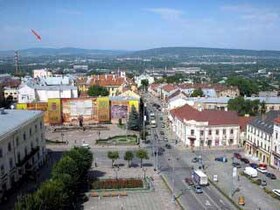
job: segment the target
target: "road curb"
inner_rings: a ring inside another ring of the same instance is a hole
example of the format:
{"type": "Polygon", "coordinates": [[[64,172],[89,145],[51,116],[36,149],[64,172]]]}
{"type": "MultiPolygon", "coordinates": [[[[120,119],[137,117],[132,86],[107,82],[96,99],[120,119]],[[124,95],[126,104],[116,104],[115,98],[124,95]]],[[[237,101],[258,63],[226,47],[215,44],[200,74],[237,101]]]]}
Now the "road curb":
{"type": "MultiPolygon", "coordinates": [[[[160,176],[167,187],[172,194],[172,190],[167,180],[164,175],[160,175],[160,176]]],[[[186,209],[186,207],[185,209],[183,205],[180,200],[181,199],[176,199],[177,204],[179,205],[182,210],[186,209]]]]}
{"type": "Polygon", "coordinates": [[[208,180],[221,194],[225,197],[239,210],[243,210],[243,208],[242,208],[233,201],[235,200],[233,200],[223,191],[210,179],[208,177],[208,180]]]}

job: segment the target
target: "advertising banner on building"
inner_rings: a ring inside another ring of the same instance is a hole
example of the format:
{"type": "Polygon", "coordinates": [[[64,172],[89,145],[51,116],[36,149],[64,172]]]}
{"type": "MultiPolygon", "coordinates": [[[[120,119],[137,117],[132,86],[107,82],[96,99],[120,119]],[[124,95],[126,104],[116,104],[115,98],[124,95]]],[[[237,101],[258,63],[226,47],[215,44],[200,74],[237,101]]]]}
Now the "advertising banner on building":
{"type": "Polygon", "coordinates": [[[102,122],[106,122],[110,121],[110,104],[109,97],[99,97],[96,99],[97,105],[97,109],[98,121],[102,122]]]}
{"type": "Polygon", "coordinates": [[[52,124],[60,124],[62,123],[61,110],[61,100],[59,99],[48,99],[48,111],[49,123],[52,124]]]}
{"type": "Polygon", "coordinates": [[[128,107],[127,105],[119,104],[111,104],[111,118],[114,119],[122,119],[127,117],[128,111],[128,107]]]}
{"type": "Polygon", "coordinates": [[[25,103],[17,103],[16,105],[16,109],[21,110],[26,110],[27,108],[27,104],[25,103]]]}
{"type": "Polygon", "coordinates": [[[62,99],[62,110],[63,122],[69,122],[73,121],[78,120],[79,117],[82,116],[84,120],[91,120],[95,114],[96,110],[93,107],[93,100],[88,98],[83,98],[79,99],[62,99]]]}

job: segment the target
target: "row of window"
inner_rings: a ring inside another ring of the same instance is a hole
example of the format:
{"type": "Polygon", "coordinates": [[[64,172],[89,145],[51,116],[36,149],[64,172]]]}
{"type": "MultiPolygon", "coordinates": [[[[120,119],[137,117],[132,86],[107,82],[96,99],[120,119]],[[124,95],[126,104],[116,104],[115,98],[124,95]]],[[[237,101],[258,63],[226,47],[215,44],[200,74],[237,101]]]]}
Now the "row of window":
{"type": "Polygon", "coordinates": [[[269,135],[264,132],[261,131],[251,126],[250,125],[248,131],[251,133],[255,134],[259,137],[264,138],[266,141],[268,139],[269,141],[269,135]]]}
{"type": "MultiPolygon", "coordinates": [[[[226,136],[226,129],[224,129],[220,130],[222,131],[218,130],[219,129],[215,130],[215,134],[218,135],[220,134],[221,131],[224,136],[225,134],[226,136]]],[[[200,130],[200,136],[203,136],[204,134],[204,130],[200,130]]],[[[191,135],[194,135],[195,131],[193,128],[191,131],[191,135]]],[[[212,135],[212,130],[208,130],[208,135],[212,135]]],[[[234,130],[232,129],[230,129],[230,134],[233,134],[234,132],[234,130]]]]}

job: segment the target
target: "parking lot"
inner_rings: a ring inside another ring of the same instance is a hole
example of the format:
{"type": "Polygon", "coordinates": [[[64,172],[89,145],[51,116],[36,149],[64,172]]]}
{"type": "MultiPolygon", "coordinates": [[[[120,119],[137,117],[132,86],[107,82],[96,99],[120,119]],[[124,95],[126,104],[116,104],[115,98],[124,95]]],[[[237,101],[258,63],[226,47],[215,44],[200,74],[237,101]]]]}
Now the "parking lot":
{"type": "MultiPolygon", "coordinates": [[[[241,156],[246,156],[239,150],[198,150],[193,153],[188,150],[182,150],[181,148],[180,152],[185,154],[185,161],[189,161],[191,162],[193,158],[201,156],[205,168],[205,172],[211,180],[215,174],[218,176],[218,182],[215,183],[221,190],[229,196],[237,203],[240,195],[245,197],[245,203],[244,209],[261,209],[278,210],[280,206],[279,201],[264,192],[261,186],[251,183],[247,177],[239,175],[244,169],[248,165],[235,158],[234,161],[240,163],[241,167],[237,169],[237,176],[234,178],[232,178],[233,170],[232,162],[233,152],[240,152],[241,156]],[[228,162],[215,161],[215,157],[227,157],[228,162]]],[[[279,176],[277,180],[272,180],[268,178],[262,173],[258,172],[258,178],[263,179],[267,181],[267,188],[271,189],[280,188],[279,176]]],[[[202,164],[198,163],[192,163],[194,168],[197,168],[202,164]]]]}

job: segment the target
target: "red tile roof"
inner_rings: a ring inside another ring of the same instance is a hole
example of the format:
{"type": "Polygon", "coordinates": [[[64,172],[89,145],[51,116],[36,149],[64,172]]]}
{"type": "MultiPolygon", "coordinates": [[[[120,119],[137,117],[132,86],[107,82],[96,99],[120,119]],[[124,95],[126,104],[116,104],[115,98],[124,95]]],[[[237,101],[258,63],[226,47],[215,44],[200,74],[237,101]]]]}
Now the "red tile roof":
{"type": "Polygon", "coordinates": [[[278,118],[274,119],[274,122],[278,124],[280,124],[280,117],[276,117],[278,118]]]}
{"type": "Polygon", "coordinates": [[[153,83],[150,85],[150,89],[154,90],[155,92],[156,90],[159,86],[160,84],[153,83]]]}
{"type": "Polygon", "coordinates": [[[239,123],[241,131],[245,131],[246,129],[247,124],[255,117],[246,117],[242,116],[240,117],[239,118],[239,123]]]}
{"type": "Polygon", "coordinates": [[[203,83],[196,83],[194,84],[179,84],[178,87],[182,89],[187,89],[192,88],[196,89],[201,88],[201,89],[208,88],[212,88],[216,90],[218,92],[219,92],[230,89],[233,90],[239,89],[236,87],[232,86],[228,86],[220,84],[203,83]]]}
{"type": "Polygon", "coordinates": [[[90,82],[90,85],[97,85],[105,87],[110,86],[120,86],[125,83],[130,82],[130,80],[124,77],[121,77],[117,75],[110,74],[106,74],[104,75],[96,75],[92,76],[92,78],[90,82]]]}
{"type": "Polygon", "coordinates": [[[162,89],[167,92],[172,92],[170,91],[175,90],[178,88],[176,86],[169,84],[168,84],[164,86],[163,85],[162,89]]]}
{"type": "Polygon", "coordinates": [[[184,105],[184,106],[171,110],[171,114],[174,118],[174,116],[183,121],[184,120],[190,121],[188,120],[194,120],[198,122],[208,122],[209,125],[239,125],[239,118],[236,112],[232,111],[209,110],[207,110],[199,111],[188,105],[184,105]]]}

